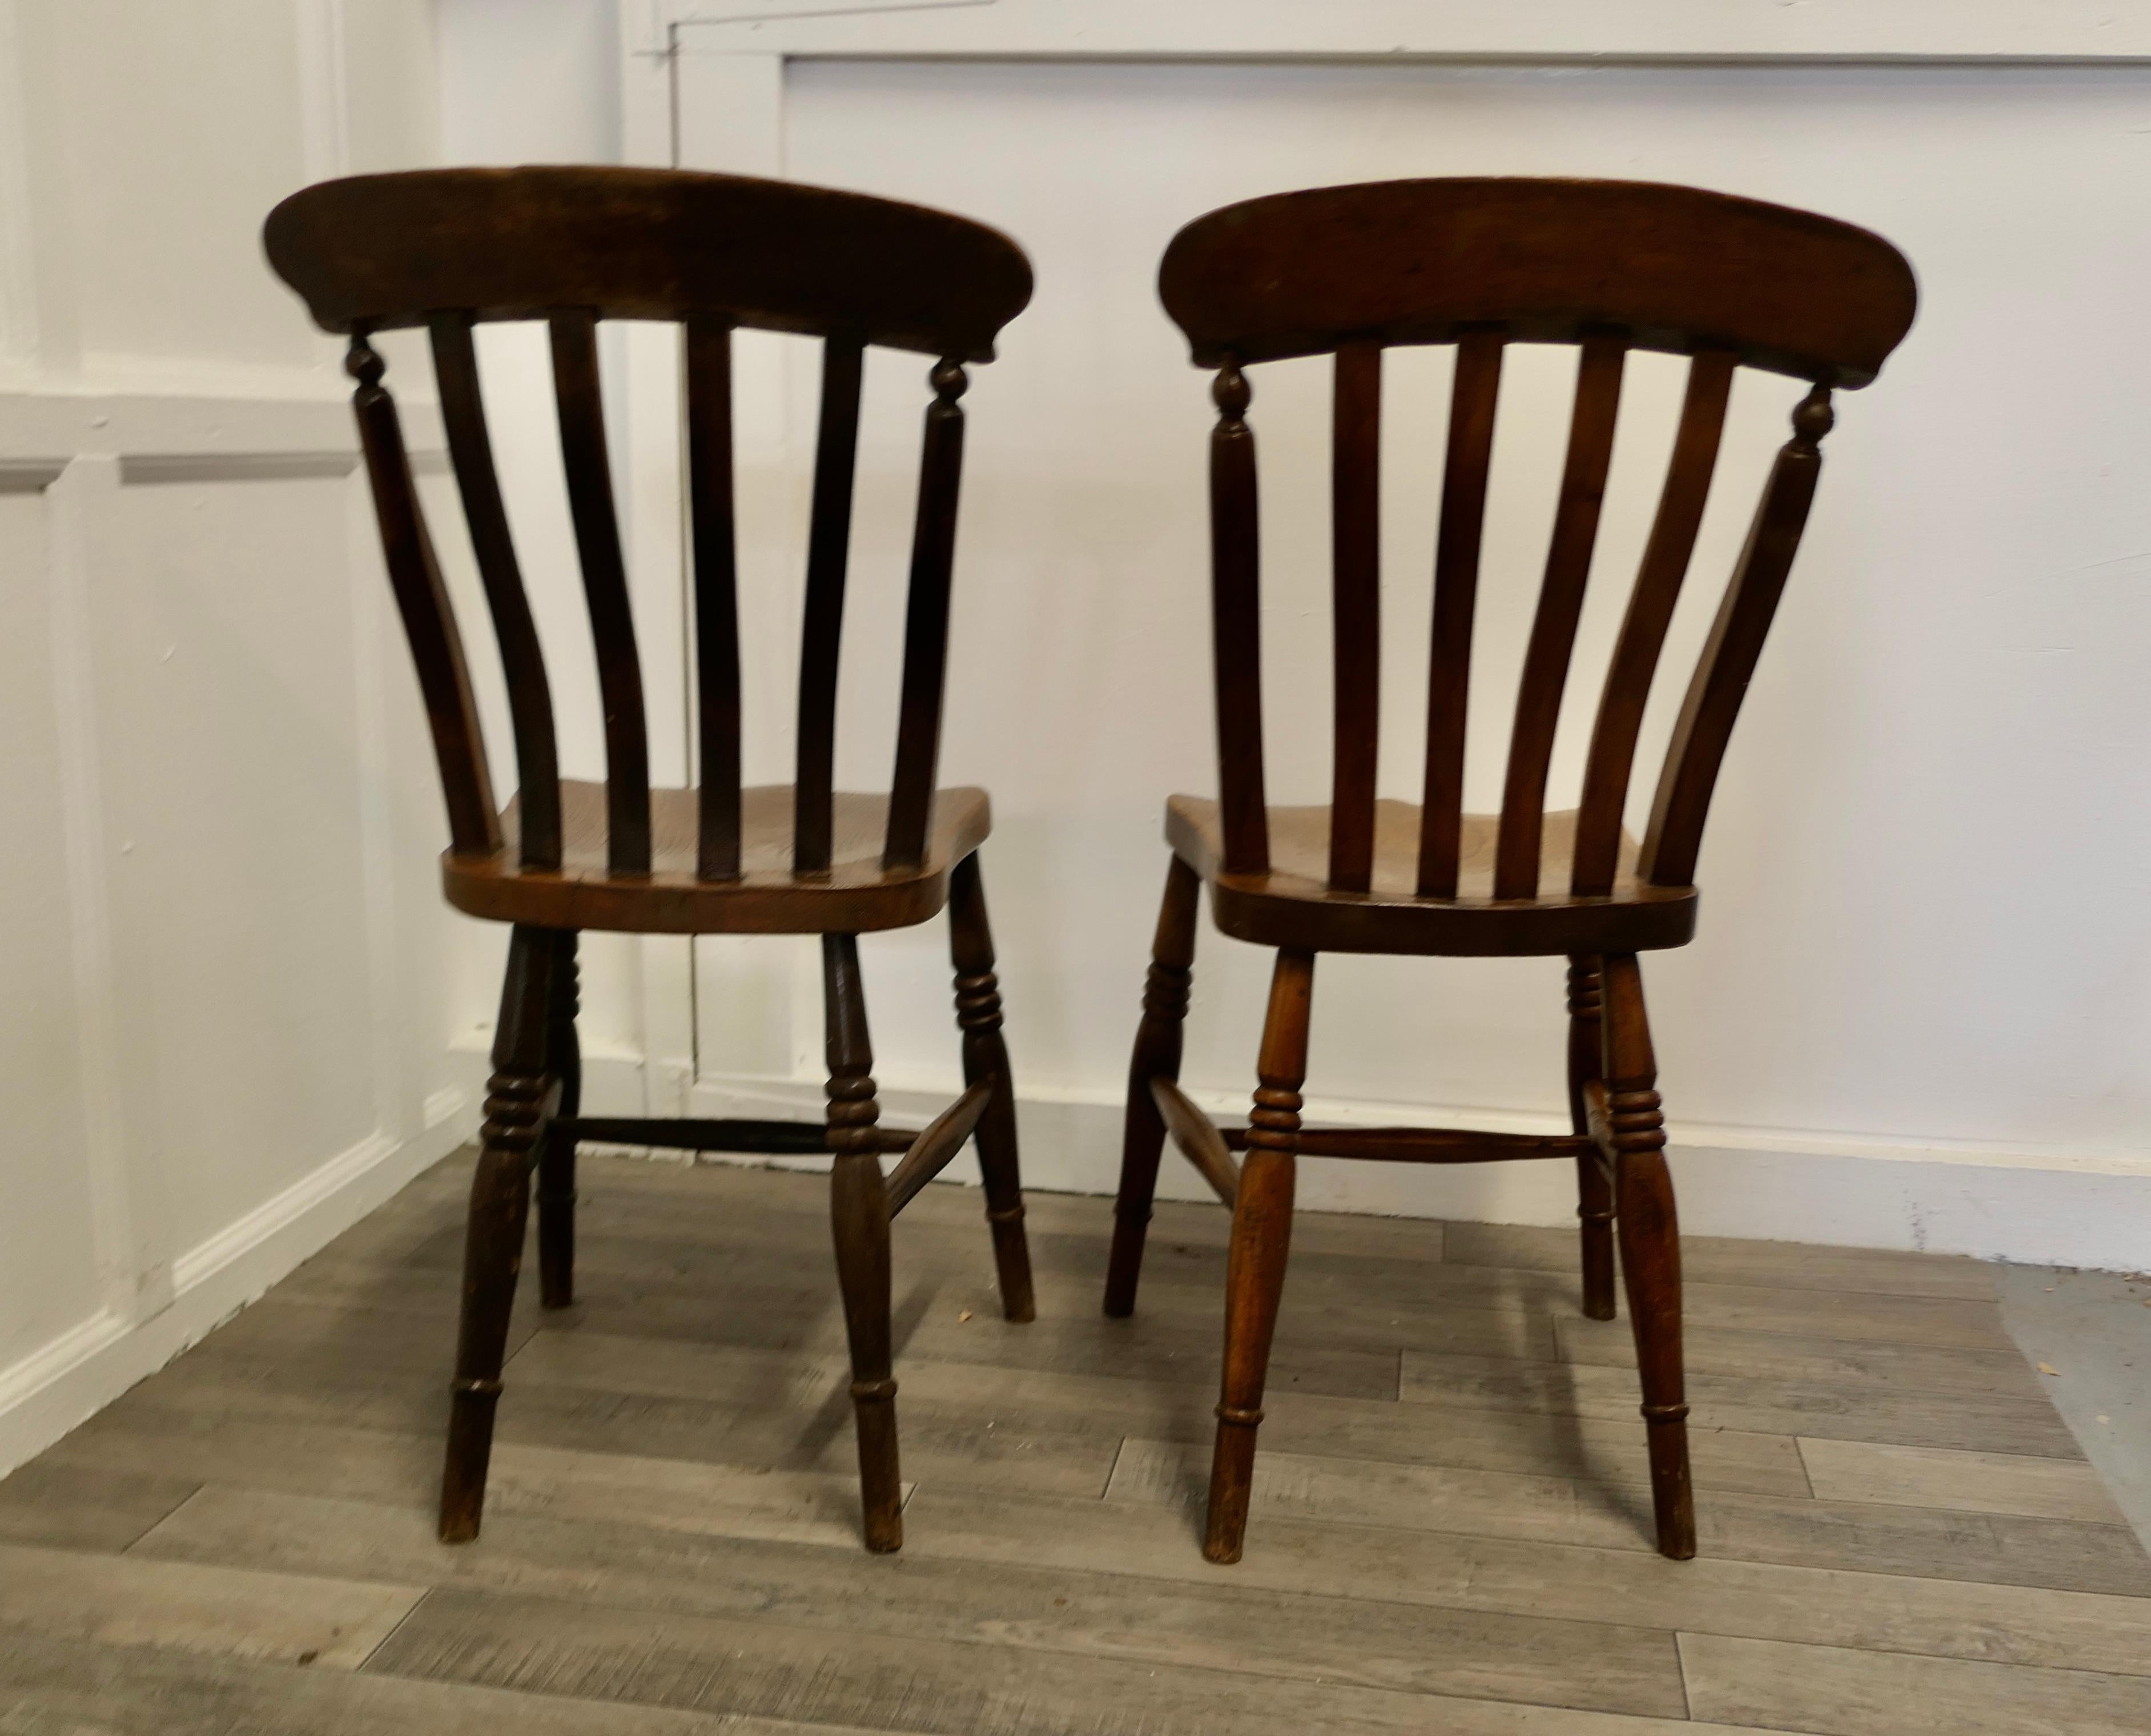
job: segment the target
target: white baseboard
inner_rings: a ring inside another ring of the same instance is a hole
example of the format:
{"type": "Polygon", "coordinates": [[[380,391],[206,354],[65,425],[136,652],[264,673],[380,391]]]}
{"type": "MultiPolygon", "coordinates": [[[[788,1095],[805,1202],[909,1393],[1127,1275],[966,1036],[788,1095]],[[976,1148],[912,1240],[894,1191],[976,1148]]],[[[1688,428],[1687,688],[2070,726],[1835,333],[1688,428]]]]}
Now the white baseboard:
{"type": "Polygon", "coordinates": [[[203,1336],[473,1134],[476,1123],[475,1103],[429,1105],[446,1113],[420,1137],[400,1143],[377,1133],[332,1158],[225,1229],[174,1259],[171,1304],[144,1320],[107,1310],[76,1325],[0,1372],[0,1476],[35,1455],[203,1336]]]}
{"type": "MultiPolygon", "coordinates": [[[[2127,1271],[2151,1269],[2151,1158],[2006,1150],[1967,1142],[1921,1142],[1673,1123],[1671,1151],[1682,1228],[1691,1234],[1967,1254],[1979,1258],[2127,1271]]],[[[1559,1162],[1423,1166],[1308,1158],[1299,1166],[1298,1203],[1311,1209],[1542,1225],[1571,1224],[1576,1204],[1572,1169],[1559,1162]]],[[[1118,1098],[1074,1091],[1026,1095],[1019,1104],[1025,1183],[1044,1190],[1110,1195],[1117,1183],[1121,1109],[1118,1098]]],[[[1492,1131],[1566,1133],[1566,1119],[1501,1112],[1316,1099],[1303,1112],[1310,1123],[1469,1125],[1492,1131]]],[[[817,1119],[822,1111],[821,1081],[727,1078],[697,1083],[691,1113],[817,1119]]],[[[953,1093],[882,1085],[880,1098],[886,1119],[918,1124],[945,1105],[953,1093]]],[[[1169,1150],[1160,1175],[1160,1197],[1202,1200],[1212,1197],[1191,1168],[1169,1150]]],[[[1245,1098],[1195,1091],[1196,1100],[1219,1118],[1244,1119],[1245,1098]]],[[[944,1174],[975,1185],[976,1168],[967,1151],[944,1174]]]]}

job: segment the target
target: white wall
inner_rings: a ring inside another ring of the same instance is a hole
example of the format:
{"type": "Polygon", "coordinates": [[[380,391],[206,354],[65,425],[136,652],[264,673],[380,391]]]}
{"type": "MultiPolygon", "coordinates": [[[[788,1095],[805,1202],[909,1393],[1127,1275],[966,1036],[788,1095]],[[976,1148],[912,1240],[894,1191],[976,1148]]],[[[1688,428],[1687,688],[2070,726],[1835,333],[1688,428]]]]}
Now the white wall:
{"type": "MultiPolygon", "coordinates": [[[[428,0],[232,0],[179,8],[111,0],[0,3],[0,946],[7,981],[0,1042],[0,1470],[34,1451],[258,1291],[473,1127],[467,1066],[448,1052],[452,969],[431,862],[443,825],[420,715],[375,547],[337,357],[262,264],[258,228],[271,203],[313,178],[433,160],[438,148],[433,16],[428,0]]],[[[413,408],[416,444],[438,447],[423,389],[413,408]]]]}
{"type": "MultiPolygon", "coordinates": [[[[975,382],[944,777],[989,785],[998,821],[986,857],[1034,1181],[1110,1188],[1120,1086],[1163,860],[1156,814],[1168,790],[1211,788],[1201,477],[1207,398],[1153,295],[1156,254],[1180,222],[1226,200],[1287,186],[1426,173],[1602,174],[1693,181],[1830,211],[1889,234],[1921,272],[1921,320],[1875,391],[1845,396],[1808,544],[1736,742],[1704,856],[1699,941],[1647,966],[1689,1228],[2132,1266],[2151,1262],[2151,913],[2142,896],[2151,723],[2141,704],[2150,351],[2125,341],[2151,260],[2151,52],[2059,10],[2035,33],[1992,8],[1724,12],[1724,43],[1652,11],[1648,28],[1699,58],[1654,67],[1216,63],[1204,46],[1290,48],[1291,9],[1075,12],[1035,0],[991,12],[719,25],[688,4],[625,7],[610,65],[590,50],[615,10],[585,0],[445,0],[447,134],[471,160],[626,157],[777,174],[939,204],[1002,225],[1032,253],[1040,293],[975,382]],[[1951,50],[2008,57],[1974,65],[1816,63],[1951,50]],[[2095,48],[2139,58],[2101,67],[2038,63],[2095,48]],[[1055,64],[1070,48],[1131,61],[1055,64]]],[[[1309,1113],[1559,1127],[1560,963],[1335,959],[1319,970],[1309,1113]]],[[[661,1113],[818,1103],[819,989],[809,947],[759,940],[701,943],[691,985],[674,941],[620,950],[585,1002],[600,1030],[599,1089],[661,1113]]],[[[784,776],[815,367],[808,346],[769,338],[741,356],[747,620],[771,647],[752,757],[784,776]]],[[[1505,390],[1474,701],[1473,800],[1496,805],[1506,719],[1556,481],[1571,364],[1519,351],[1505,390]]],[[[1304,363],[1258,371],[1271,681],[1306,668],[1327,694],[1325,376],[1304,363]]],[[[1384,604],[1391,633],[1384,788],[1413,794],[1445,357],[1392,357],[1384,604]]],[[[848,643],[872,644],[896,626],[921,386],[909,357],[871,366],[848,643]]],[[[898,1109],[928,1108],[957,1083],[939,924],[868,943],[878,1076],[898,1109]]],[[[618,366],[645,649],[658,662],[679,642],[676,458],[663,355],[618,366]]],[[[1679,390],[1676,364],[1643,358],[1632,376],[1579,669],[1608,645],[1645,529],[1679,390]]],[[[1573,1205],[1557,1165],[1440,1173],[1310,1163],[1307,1203],[1559,1223],[1573,1205]]],[[[1718,488],[1666,666],[1692,658],[1794,393],[1764,378],[1739,386],[1718,488]]],[[[1185,1077],[1215,1109],[1238,1109],[1250,1081],[1266,956],[1204,934],[1185,1077]]],[[[891,671],[862,654],[845,665],[839,770],[867,787],[884,780],[891,671]]],[[[1273,785],[1280,799],[1322,798],[1328,708],[1272,702],[1273,785]]],[[[576,581],[564,563],[540,578],[556,666],[578,656],[576,581]]],[[[1582,51],[1606,14],[1569,8],[1516,52],[1582,51]]],[[[1359,3],[1323,15],[1323,52],[1350,56],[1353,31],[1391,28],[1359,3]]],[[[1575,783],[1593,692],[1572,693],[1555,774],[1575,783]]],[[[1677,679],[1652,704],[1637,802],[1678,697],[1677,679]]],[[[1506,52],[1506,13],[1465,19],[1474,52],[1506,52]]],[[[459,997],[482,1043],[492,954],[459,997]]],[[[542,376],[504,354],[500,391],[542,390],[542,376]]]]}

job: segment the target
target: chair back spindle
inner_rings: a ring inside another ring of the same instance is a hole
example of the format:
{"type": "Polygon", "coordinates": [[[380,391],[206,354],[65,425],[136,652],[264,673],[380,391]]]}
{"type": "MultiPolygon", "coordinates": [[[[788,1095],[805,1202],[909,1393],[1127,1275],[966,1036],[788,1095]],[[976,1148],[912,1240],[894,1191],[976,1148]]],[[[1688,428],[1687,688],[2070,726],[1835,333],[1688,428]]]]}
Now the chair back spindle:
{"type": "Polygon", "coordinates": [[[518,563],[495,467],[479,382],[472,319],[466,314],[438,315],[430,322],[429,334],[443,421],[454,475],[505,674],[519,780],[519,860],[528,869],[558,869],[563,858],[555,727],[544,657],[518,563]]]}
{"type": "Polygon", "coordinates": [[[741,873],[741,706],[731,412],[731,323],[720,317],[696,314],[686,321],[685,354],[688,485],[693,572],[700,798],[697,821],[697,875],[716,881],[736,880],[741,873]]]}
{"type": "Polygon", "coordinates": [[[1460,862],[1462,806],[1469,677],[1483,525],[1504,341],[1499,332],[1473,331],[1458,342],[1435,556],[1427,734],[1417,890],[1421,896],[1454,897],[1457,891],[1460,862]]]}
{"type": "Polygon", "coordinates": [[[832,844],[835,721],[839,654],[852,514],[864,347],[857,339],[832,337],[823,343],[822,384],[811,509],[797,722],[794,871],[810,874],[828,869],[832,844]]]}
{"type": "Polygon", "coordinates": [[[826,876],[834,851],[836,695],[865,348],[874,344],[934,357],[911,570],[895,766],[880,864],[887,876],[919,873],[929,855],[962,451],[964,363],[991,361],[996,333],[1029,300],[1029,265],[1005,236],[968,220],[874,198],[737,177],[621,168],[431,171],[352,178],[305,189],[276,209],[264,231],[271,262],[326,330],[352,334],[355,405],[392,580],[430,717],[456,855],[496,855],[502,838],[461,640],[429,539],[372,332],[411,326],[429,331],[452,461],[506,677],[519,773],[518,857],[524,871],[558,871],[595,823],[565,813],[548,674],[504,510],[482,400],[473,329],[479,320],[544,320],[549,332],[564,468],[604,713],[605,865],[608,876],[650,876],[655,857],[646,703],[605,429],[597,330],[605,319],[666,320],[682,326],[686,478],[689,508],[699,773],[694,879],[723,883],[747,873],[731,359],[731,331],[744,326],[818,337],[825,358],[807,552],[790,874],[826,876]]]}
{"type": "Polygon", "coordinates": [[[1374,886],[1379,648],[1379,427],[1383,349],[1404,345],[1453,344],[1456,354],[1435,551],[1425,774],[1414,896],[1429,901],[1538,901],[1553,820],[1545,808],[1553,747],[1597,541],[1628,354],[1647,349],[1688,357],[1687,389],[1654,519],[1600,691],[1570,847],[1570,885],[1543,896],[1602,899],[1629,883],[1688,887],[1717,773],[1813,500],[1832,388],[1866,385],[1910,325],[1917,296],[1909,267],[1892,246],[1864,230],[1804,213],[1696,189],[1631,183],[1460,179],[1384,183],[1276,195],[1215,211],[1184,228],[1166,253],[1159,289],[1200,365],[1217,368],[1210,482],[1222,874],[1265,876],[1273,853],[1262,769],[1257,480],[1246,367],[1263,361],[1329,353],[1334,358],[1332,487],[1334,760],[1328,837],[1328,891],[1398,896],[1374,886]],[[1515,709],[1490,878],[1466,888],[1465,730],[1482,537],[1504,350],[1515,342],[1572,344],[1580,352],[1565,463],[1515,709]],[[1643,714],[1712,487],[1733,375],[1743,365],[1809,381],[1688,692],[1661,775],[1645,842],[1632,858],[1622,822],[1643,714]]]}
{"type": "Polygon", "coordinates": [[[944,357],[930,372],[934,399],[926,412],[921,472],[915,515],[900,693],[898,729],[883,858],[885,869],[914,868],[924,860],[937,767],[964,421],[959,401],[969,381],[960,361],[944,357]]]}
{"type": "Polygon", "coordinates": [[[454,853],[482,857],[498,851],[501,840],[483,741],[462,640],[421,508],[393,400],[381,383],[386,366],[363,331],[353,331],[346,367],[357,383],[353,401],[389,578],[409,643],[440,770],[454,853]]]}
{"type": "Polygon", "coordinates": [[[1217,370],[1212,392],[1219,413],[1210,442],[1209,467],[1212,568],[1213,654],[1225,857],[1230,873],[1266,874],[1269,863],[1263,759],[1259,608],[1259,542],[1255,442],[1246,419],[1253,392],[1236,359],[1227,355],[1217,370]]]}

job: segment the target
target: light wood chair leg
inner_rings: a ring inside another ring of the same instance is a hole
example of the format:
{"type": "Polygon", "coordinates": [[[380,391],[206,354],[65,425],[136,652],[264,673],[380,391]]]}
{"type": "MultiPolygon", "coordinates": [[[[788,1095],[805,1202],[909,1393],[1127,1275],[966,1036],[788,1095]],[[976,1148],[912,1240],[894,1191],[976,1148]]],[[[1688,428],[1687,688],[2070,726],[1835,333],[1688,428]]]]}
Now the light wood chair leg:
{"type": "Polygon", "coordinates": [[[892,1363],[890,1234],[887,1194],[874,1134],[878,1115],[865,1005],[854,936],[830,934],[822,937],[828,1064],[828,1143],[833,1154],[832,1224],[850,1352],[866,1547],[873,1552],[893,1552],[902,1547],[901,1491],[892,1363]]]}
{"type": "Polygon", "coordinates": [[[444,1543],[469,1542],[479,1531],[501,1373],[527,1223],[530,1170],[544,1123],[546,1024],[555,936],[549,931],[518,926],[511,940],[468,1224],[463,1298],[439,1518],[439,1536],[444,1543]]]}
{"type": "Polygon", "coordinates": [[[1224,1360],[1203,1552],[1212,1562],[1232,1563],[1241,1558],[1248,1511],[1253,1461],[1267,1369],[1288,1254],[1303,1082],[1305,1076],[1314,954],[1287,949],[1278,955],[1258,1066],[1258,1078],[1234,1212],[1228,1263],[1224,1360]]]}
{"type": "Polygon", "coordinates": [[[1131,1062],[1124,1124],[1123,1155],[1103,1309],[1108,1317],[1127,1317],[1133,1310],[1166,1129],[1151,1092],[1151,1080],[1162,1076],[1177,1081],[1182,1060],[1184,1021],[1189,1002],[1200,881],[1193,871],[1176,855],[1169,869],[1143,999],[1143,1012],[1131,1062]]]}
{"type": "Polygon", "coordinates": [[[1002,1032],[1003,1017],[992,941],[978,858],[974,851],[952,871],[949,905],[951,953],[966,1087],[991,1078],[995,1088],[974,1131],[1004,1313],[1010,1321],[1029,1322],[1035,1318],[1032,1278],[1025,1229],[1012,1075],[1002,1032]]]}
{"type": "MultiPolygon", "coordinates": [[[[1612,1183],[1597,1153],[1588,1153],[1577,1158],[1578,1210],[1583,1314],[1594,1320],[1615,1319],[1614,1199],[1612,1183]]],[[[1584,1085],[1602,1077],[1602,987],[1599,959],[1579,954],[1570,958],[1568,973],[1568,1088],[1573,1132],[1581,1138],[1591,1132],[1583,1094],[1584,1085]]]]}
{"type": "MultiPolygon", "coordinates": [[[[549,1310],[572,1305],[576,1201],[576,1152],[574,1138],[554,1127],[541,1143],[538,1167],[539,1248],[541,1304],[549,1310]]],[[[580,1113],[581,1069],[576,1019],[579,1011],[578,934],[568,930],[556,935],[546,1031],[546,1072],[560,1082],[559,1115],[571,1118],[580,1113]]]]}
{"type": "Polygon", "coordinates": [[[1634,955],[1608,955],[1604,961],[1605,1078],[1621,1259],[1639,1363],[1659,1551],[1673,1559],[1688,1559],[1695,1554],[1695,1526],[1687,1436],[1682,1340],[1680,1259],[1673,1189],[1664,1154],[1663,1123],[1639,969],[1634,955]]]}

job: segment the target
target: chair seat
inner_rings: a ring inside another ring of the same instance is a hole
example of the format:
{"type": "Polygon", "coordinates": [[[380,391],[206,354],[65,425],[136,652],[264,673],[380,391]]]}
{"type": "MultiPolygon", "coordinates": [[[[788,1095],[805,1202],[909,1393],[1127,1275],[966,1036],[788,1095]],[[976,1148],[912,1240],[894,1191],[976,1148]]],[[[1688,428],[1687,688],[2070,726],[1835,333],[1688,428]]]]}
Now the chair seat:
{"type": "Polygon", "coordinates": [[[1694,886],[1658,887],[1636,879],[1637,846],[1624,831],[1612,894],[1581,898],[1569,893],[1577,812],[1548,812],[1543,820],[1539,896],[1530,900],[1496,900],[1491,896],[1498,815],[1465,815],[1457,897],[1424,898],[1415,893],[1421,809],[1416,805],[1386,800],[1377,802],[1372,889],[1365,893],[1332,891],[1329,886],[1329,806],[1269,807],[1270,871],[1263,875],[1224,875],[1223,824],[1217,801],[1176,795],[1167,802],[1165,837],[1177,855],[1211,885],[1213,917],[1221,932],[1257,944],[1313,951],[1460,956],[1503,956],[1640,951],[1678,946],[1693,937],[1698,897],[1694,886]]]}
{"type": "Polygon", "coordinates": [[[727,882],[696,878],[700,792],[691,788],[650,790],[652,870],[648,875],[616,876],[608,871],[605,786],[595,782],[562,780],[563,863],[558,871],[525,870],[518,860],[519,805],[513,800],[501,815],[502,848],[488,856],[443,855],[443,889],[450,905],[476,917],[542,926],[647,933],[856,933],[914,926],[934,916],[947,901],[949,872],[988,836],[991,819],[989,800],[983,789],[962,787],[937,790],[924,865],[888,872],[881,866],[889,804],[885,795],[838,792],[833,798],[832,865],[826,872],[796,876],[792,869],[795,792],[791,785],[748,787],[741,792],[741,878],[727,882]]]}

